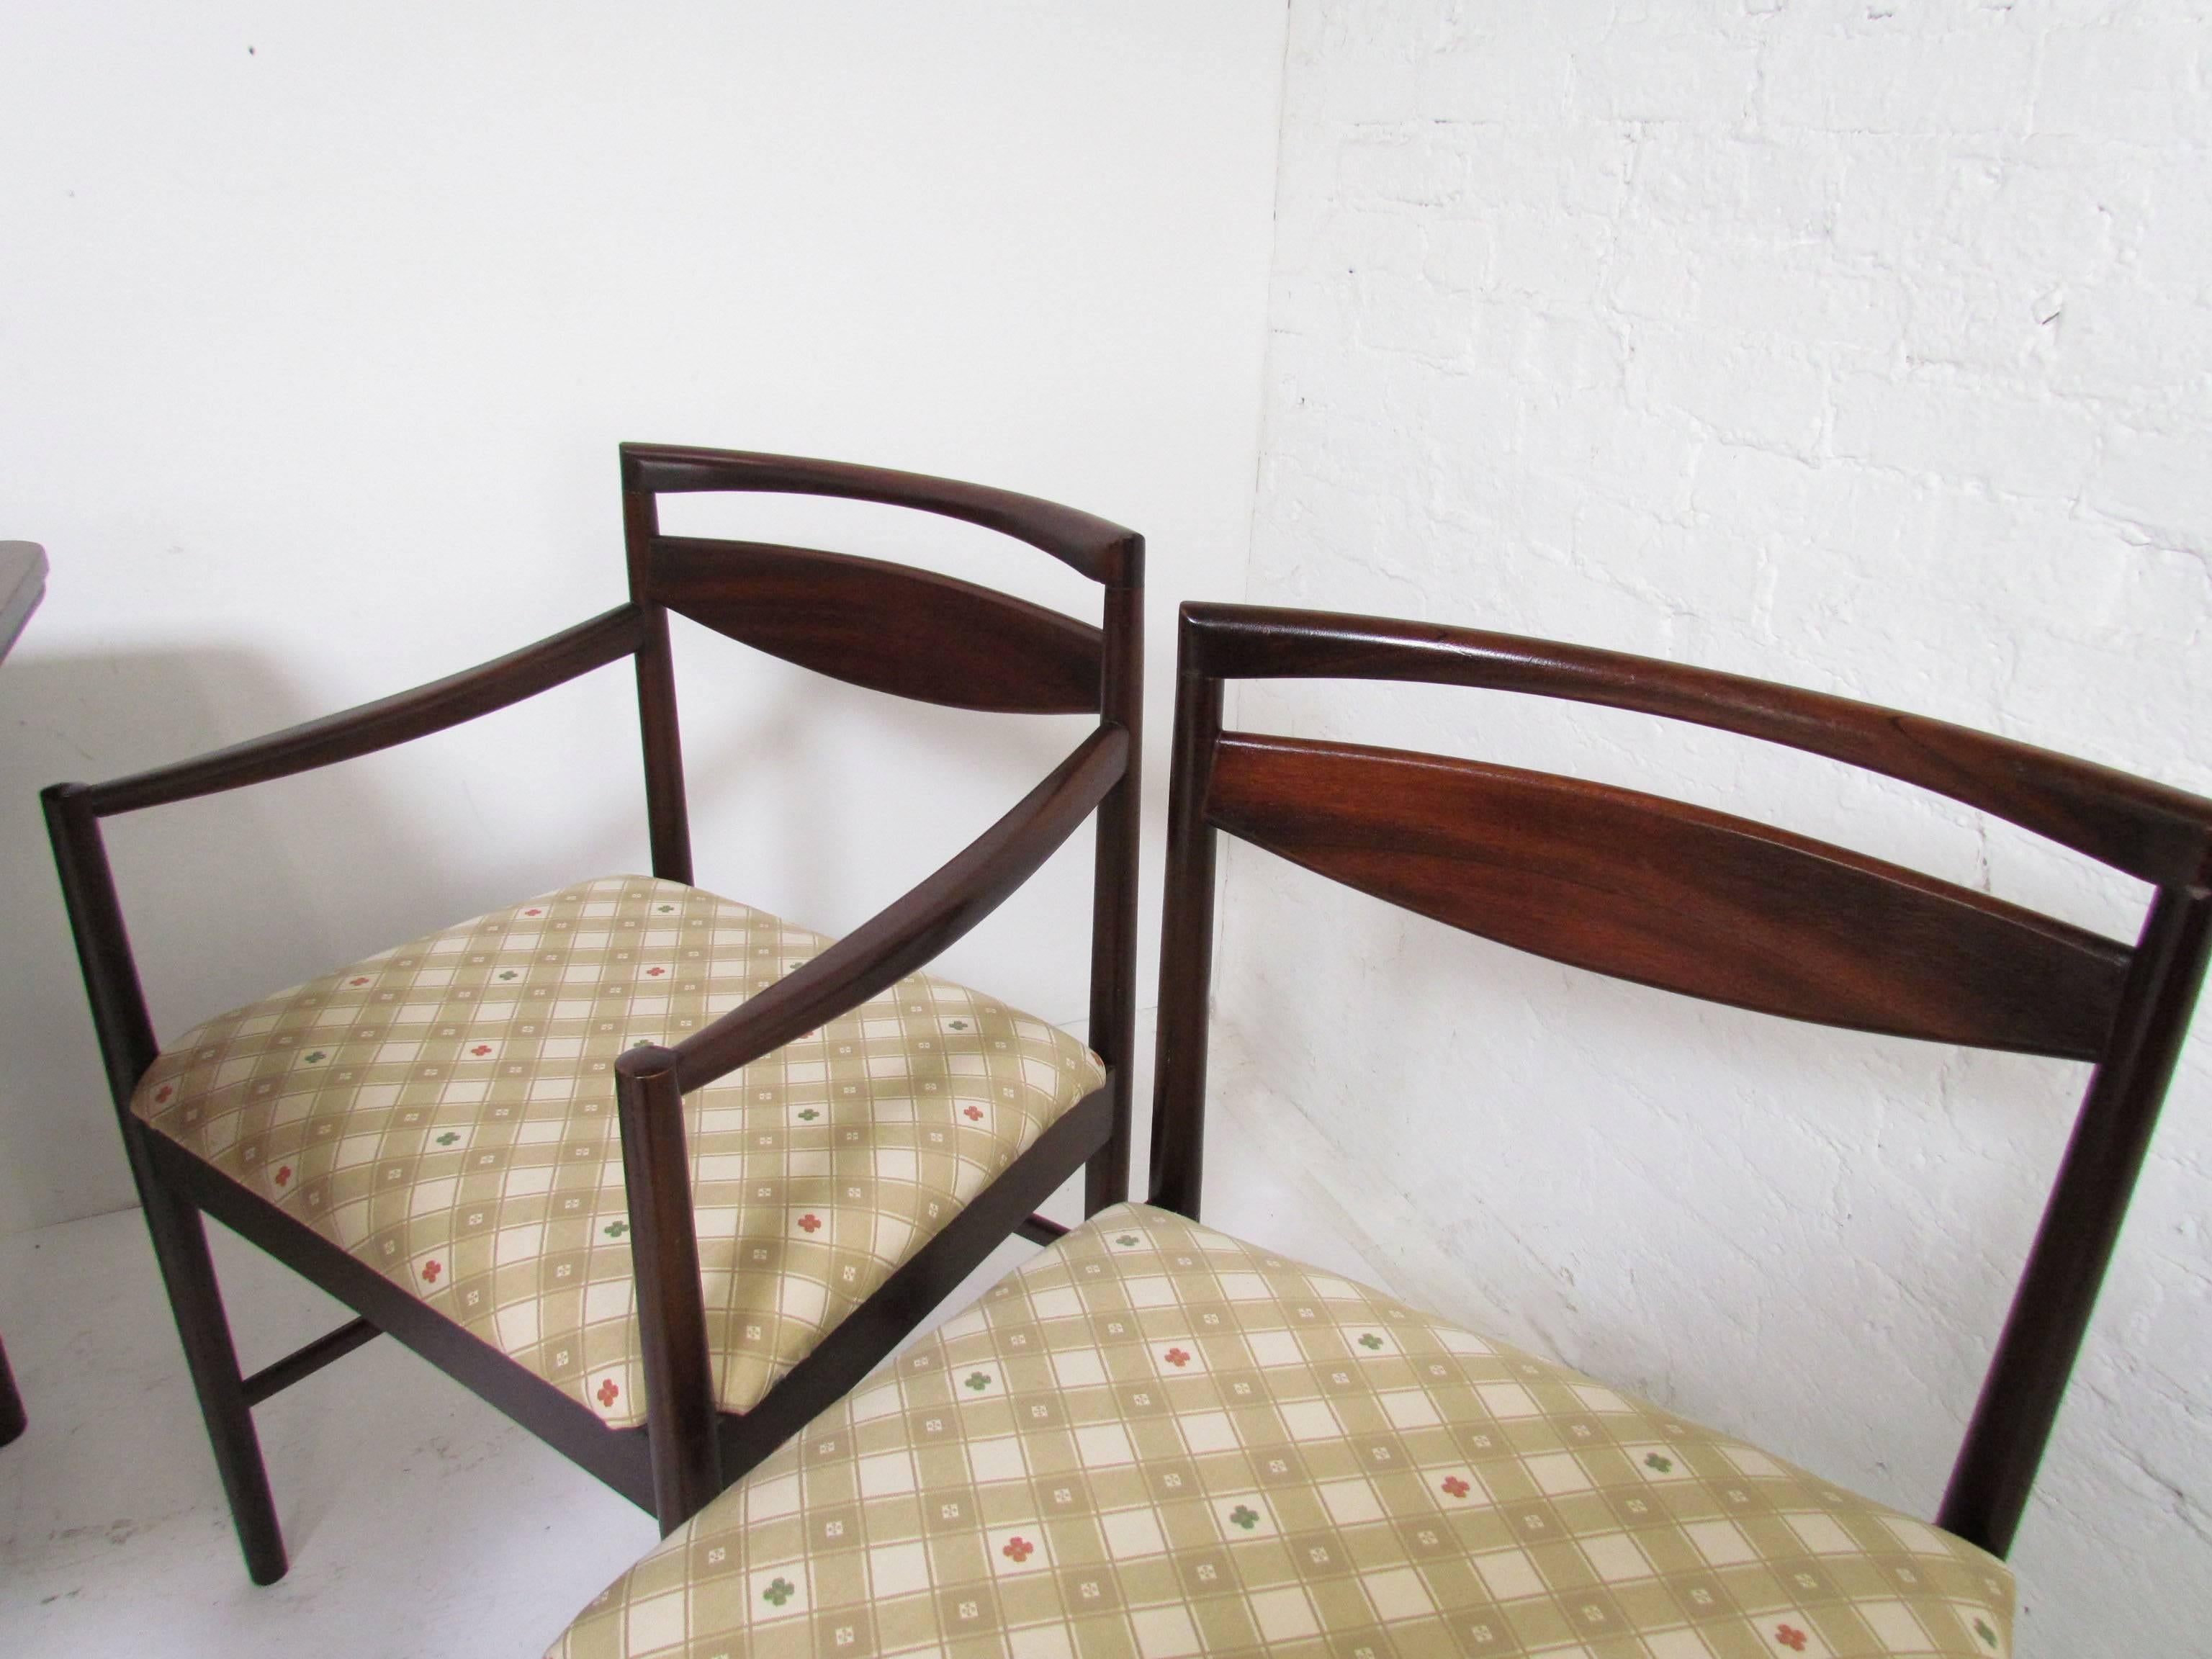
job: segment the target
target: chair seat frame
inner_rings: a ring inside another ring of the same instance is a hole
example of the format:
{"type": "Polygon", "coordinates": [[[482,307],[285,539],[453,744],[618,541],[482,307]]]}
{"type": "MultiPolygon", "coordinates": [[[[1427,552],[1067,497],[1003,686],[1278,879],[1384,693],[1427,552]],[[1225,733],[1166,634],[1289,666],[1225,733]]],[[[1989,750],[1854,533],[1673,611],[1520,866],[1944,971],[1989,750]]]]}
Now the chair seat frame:
{"type": "Polygon", "coordinates": [[[1383,900],[1552,959],[1689,994],[1820,1024],[2089,1061],[2094,1069],[1936,1517],[1939,1525],[2002,1558],[2011,1546],[2152,1136],[2212,952],[2212,801],[2098,765],[1948,723],[1810,691],[1607,651],[1418,622],[1243,605],[1187,604],[1181,613],[1151,1181],[1152,1202],[1196,1219],[1200,1206],[1218,834],[1226,832],[1383,900]],[[1994,814],[2150,884],[2154,891],[2133,947],[1944,882],[1784,832],[1632,791],[1464,760],[1223,730],[1224,685],[1268,678],[1366,679],[1468,686],[1610,706],[1752,736],[1876,772],[1994,814]]]}
{"type": "Polygon", "coordinates": [[[620,455],[630,599],[587,622],[448,678],[210,754],[99,784],[59,783],[43,792],[45,810],[118,1124],[251,1577],[264,1585],[282,1577],[289,1563],[252,1417],[254,1405],[387,1332],[673,1529],[857,1382],[1007,1237],[1048,1242],[1066,1231],[1036,1207],[1079,1170],[1086,1216],[1127,1195],[1134,974],[1144,545],[1135,532],[1055,503],[974,484],[824,460],[662,445],[624,444],[620,455]],[[792,662],[878,690],[962,708],[1097,714],[1097,728],[1021,801],[939,870],[801,967],[673,1046],[632,1048],[617,1060],[615,1081],[646,1389],[647,1423],[620,1430],[264,1198],[142,1122],[129,1104],[158,1050],[100,824],[104,818],[259,783],[366,755],[481,717],[628,657],[636,668],[653,874],[690,885],[692,861],[667,615],[671,609],[792,662]],[[864,1002],[933,959],[991,913],[1095,813],[1088,1044],[1106,1065],[1107,1082],[1075,1103],[744,1413],[721,1412],[714,1398],[681,1099],[864,1002]],[[846,498],[915,509],[981,525],[1054,556],[1104,590],[1097,629],[991,590],[897,564],[805,549],[661,536],[658,495],[705,490],[846,498]],[[241,1371],[208,1249],[203,1217],[213,1216],[354,1310],[358,1317],[248,1376],[241,1371]]]}

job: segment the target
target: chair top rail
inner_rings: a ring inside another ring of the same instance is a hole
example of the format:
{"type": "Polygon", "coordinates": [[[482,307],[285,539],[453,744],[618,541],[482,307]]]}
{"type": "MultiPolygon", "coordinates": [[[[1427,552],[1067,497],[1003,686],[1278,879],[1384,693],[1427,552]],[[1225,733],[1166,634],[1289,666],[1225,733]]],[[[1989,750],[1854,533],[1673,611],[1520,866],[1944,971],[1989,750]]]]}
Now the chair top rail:
{"type": "Polygon", "coordinates": [[[1218,678],[1338,678],[1448,684],[1553,697],[1665,716],[1769,741],[1873,770],[1991,813],[2147,882],[2199,892],[2212,889],[2212,800],[2016,740],[1838,696],[1635,655],[1519,636],[1418,622],[1284,609],[1193,603],[1182,607],[1186,660],[1201,674],[1218,678]]]}
{"type": "Polygon", "coordinates": [[[1055,556],[1091,580],[1112,586],[1142,586],[1144,539],[1134,532],[1072,507],[1019,493],[931,476],[814,459],[662,444],[624,443],[620,447],[624,490],[652,494],[732,491],[805,495],[857,500],[917,509],[972,523],[1003,533],[1055,556]]]}
{"type": "MultiPolygon", "coordinates": [[[[1096,730],[1017,805],[932,875],[800,967],[665,1052],[674,1055],[679,1090],[688,1092],[724,1077],[851,1009],[927,963],[991,914],[1058,848],[1127,773],[1130,733],[1111,723],[1096,730]]],[[[629,1069],[653,1068],[666,1063],[664,1051],[638,1049],[629,1069]]]]}
{"type": "Polygon", "coordinates": [[[204,755],[94,785],[56,785],[53,788],[79,793],[95,817],[112,816],[274,780],[365,755],[444,730],[531,697],[638,650],[642,614],[635,603],[624,603],[596,617],[483,664],[413,689],[204,755]]]}

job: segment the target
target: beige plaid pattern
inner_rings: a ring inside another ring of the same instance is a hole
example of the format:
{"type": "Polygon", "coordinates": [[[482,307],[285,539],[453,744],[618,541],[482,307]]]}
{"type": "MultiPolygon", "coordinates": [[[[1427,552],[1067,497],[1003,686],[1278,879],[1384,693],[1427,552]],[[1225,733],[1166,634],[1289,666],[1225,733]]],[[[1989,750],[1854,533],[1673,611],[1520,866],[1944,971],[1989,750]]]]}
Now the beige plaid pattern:
{"type": "Polygon", "coordinates": [[[1044,1252],[814,1423],[641,1561],[586,1608],[552,1651],[558,1659],[763,1659],[799,1655],[1188,1656],[1583,1656],[1584,1659],[1834,1659],[1841,1656],[2005,1656],[2010,1648],[2011,1575],[1965,1542],[1586,1377],[1421,1314],[1391,1298],[1149,1207],[1113,1207],[1044,1252]]]}
{"type": "MultiPolygon", "coordinates": [[[[811,957],[828,940],[709,892],[647,877],[614,877],[585,883],[444,930],[204,1023],[159,1057],[137,1089],[131,1109],[152,1127],[244,1183],[620,1428],[645,1420],[612,1060],[641,1042],[675,1042],[811,957]]],[[[744,1412],[1072,1105],[1103,1082],[1098,1060],[1065,1032],[964,988],[917,975],[686,1101],[704,1287],[720,1407],[744,1412]]]]}

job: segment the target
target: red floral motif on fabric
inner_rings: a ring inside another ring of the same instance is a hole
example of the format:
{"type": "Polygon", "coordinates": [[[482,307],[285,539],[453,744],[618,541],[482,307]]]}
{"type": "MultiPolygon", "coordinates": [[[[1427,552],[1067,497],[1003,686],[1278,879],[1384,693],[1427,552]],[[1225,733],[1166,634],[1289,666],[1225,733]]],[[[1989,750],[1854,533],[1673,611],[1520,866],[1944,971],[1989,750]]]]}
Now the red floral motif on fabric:
{"type": "Polygon", "coordinates": [[[971,1121],[980,1121],[984,1115],[981,1109],[972,1104],[964,1109],[963,1115],[971,1121]]]}
{"type": "Polygon", "coordinates": [[[818,1217],[810,1212],[800,1218],[797,1224],[810,1235],[819,1229],[823,1224],[818,1217]]]}
{"type": "Polygon", "coordinates": [[[1775,1641],[1795,1652],[1803,1652],[1807,1648],[1808,1638],[1805,1632],[1788,1624],[1778,1626],[1775,1632],[1775,1641]]]}
{"type": "Polygon", "coordinates": [[[276,1171],[274,1177],[276,1184],[281,1187],[288,1184],[292,1176],[293,1172],[290,1165],[284,1165],[276,1171]]]}
{"type": "Polygon", "coordinates": [[[1462,1498],[1468,1496],[1471,1489],[1468,1482],[1460,1477],[1455,1475],[1447,1477],[1440,1483],[1443,1491],[1455,1498],[1462,1498]]]}
{"type": "Polygon", "coordinates": [[[1164,1355],[1165,1362],[1180,1369],[1190,1364],[1192,1356],[1179,1346],[1168,1349],[1164,1355]]]}
{"type": "Polygon", "coordinates": [[[603,1408],[611,1407],[622,1391],[611,1378],[604,1381],[595,1394],[603,1408]]]}
{"type": "Polygon", "coordinates": [[[426,1263],[422,1271],[422,1276],[426,1283],[434,1284],[443,1271],[442,1264],[437,1261],[434,1260],[426,1263]]]}
{"type": "Polygon", "coordinates": [[[1002,1548],[1002,1554],[1018,1564],[1024,1562],[1035,1551],[1035,1546],[1022,1537],[1017,1536],[1009,1540],[1002,1548]]]}

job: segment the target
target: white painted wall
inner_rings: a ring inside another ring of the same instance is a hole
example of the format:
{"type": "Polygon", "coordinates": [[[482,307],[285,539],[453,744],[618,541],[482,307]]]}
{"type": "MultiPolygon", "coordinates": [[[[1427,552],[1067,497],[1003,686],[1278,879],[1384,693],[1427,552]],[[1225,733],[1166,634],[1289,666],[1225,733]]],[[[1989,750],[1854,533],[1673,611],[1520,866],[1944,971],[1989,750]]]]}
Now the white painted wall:
{"type": "MultiPolygon", "coordinates": [[[[1295,0],[1285,96],[1267,403],[1249,597],[1558,635],[1892,702],[2212,790],[2203,738],[2212,684],[2212,130],[2206,6],[2189,1],[1705,1],[1295,0]]],[[[1246,848],[1229,860],[1218,996],[1233,1037],[1216,1100],[1285,1122],[1281,1141],[1402,1293],[1544,1347],[1920,1513],[1930,1513],[2082,1079],[2078,1068],[1801,1028],[1594,979],[1395,915],[1246,848]]],[[[2202,1219],[2212,1153],[2212,1015],[2201,1018],[2019,1548],[2026,1655],[2199,1652],[2212,1607],[2212,1279],[2202,1219]]],[[[2131,931],[2143,891],[1942,804],[1743,741],[1462,691],[1262,688],[1243,693],[1242,724],[1536,763],[1750,811],[2118,932],[2131,931]]]]}
{"type": "MultiPolygon", "coordinates": [[[[0,531],[44,542],[55,566],[49,600],[0,676],[0,1232],[130,1202],[33,792],[177,757],[449,672],[580,619],[623,597],[614,446],[632,437],[811,453],[970,477],[1065,500],[1148,532],[1161,636],[1180,597],[1240,586],[1257,434],[1283,11],[1267,0],[1041,7],[1010,0],[856,3],[186,5],[24,0],[0,9],[0,531]]],[[[617,667],[479,726],[331,772],[112,825],[155,1018],[164,1031],[412,933],[590,872],[645,867],[633,694],[617,667]]],[[[1082,723],[934,712],[831,684],[691,629],[680,641],[700,878],[706,885],[833,931],[855,924],[966,842],[1074,743],[1082,723]]],[[[672,504],[669,525],[728,524],[933,563],[1096,615],[1096,590],[1042,556],[966,527],[917,530],[886,509],[672,504]]],[[[946,963],[1052,1018],[1085,1013],[1088,836],[946,963]]],[[[1172,662],[1153,664],[1154,727],[1164,735],[1172,662]]]]}

